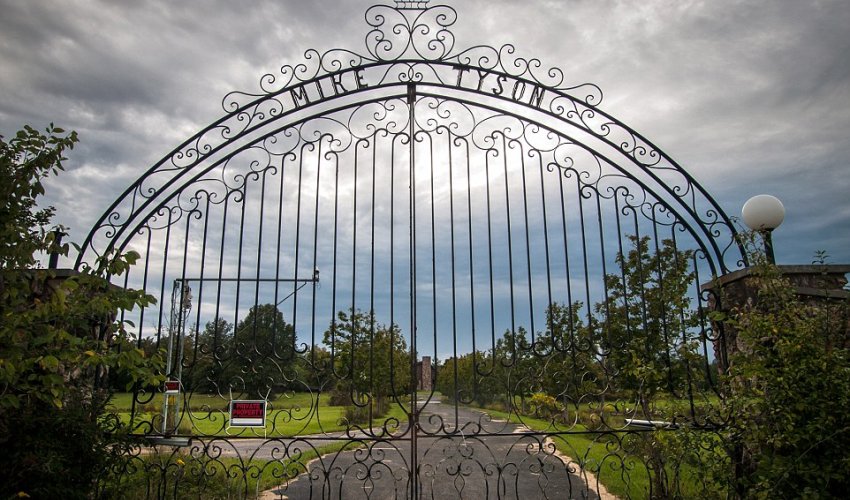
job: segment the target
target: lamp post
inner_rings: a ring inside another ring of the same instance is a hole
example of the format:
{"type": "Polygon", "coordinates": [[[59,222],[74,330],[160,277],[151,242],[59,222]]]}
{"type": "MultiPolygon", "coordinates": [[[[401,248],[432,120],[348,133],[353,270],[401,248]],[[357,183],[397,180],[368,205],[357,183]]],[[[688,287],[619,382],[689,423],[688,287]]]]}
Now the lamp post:
{"type": "Polygon", "coordinates": [[[742,216],[745,223],[752,230],[757,231],[762,235],[764,242],[766,256],[770,264],[775,264],[775,259],[772,240],[772,231],[781,225],[784,219],[785,213],[785,209],[782,203],[778,198],[765,194],[751,197],[744,205],[742,211],[742,216]]]}

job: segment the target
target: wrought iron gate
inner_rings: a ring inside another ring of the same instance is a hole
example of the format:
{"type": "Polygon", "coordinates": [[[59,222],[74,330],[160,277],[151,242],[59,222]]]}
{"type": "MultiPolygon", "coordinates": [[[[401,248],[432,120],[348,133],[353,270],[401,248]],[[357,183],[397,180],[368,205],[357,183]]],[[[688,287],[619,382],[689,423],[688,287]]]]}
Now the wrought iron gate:
{"type": "Polygon", "coordinates": [[[684,425],[705,433],[704,449],[717,422],[707,421],[707,409],[719,401],[715,360],[724,355],[723,339],[708,324],[698,284],[744,263],[731,223],[710,196],[667,155],[642,136],[599,109],[602,93],[594,84],[568,85],[563,71],[517,55],[513,46],[454,48],[455,9],[420,1],[370,7],[365,54],[341,49],[307,52],[303,62],[262,77],[258,93],[233,92],[224,98],[225,115],[179,146],[131,185],[92,229],[76,265],[108,252],[136,250],[143,259],[120,284],[153,292],[159,303],[134,315],[140,347],[167,349],[173,396],[158,388],[139,388],[120,416],[146,441],[135,450],[116,483],[150,497],[279,495],[291,498],[596,497],[608,490],[620,496],[689,495],[707,486],[693,473],[702,457],[696,448],[673,461],[659,455],[658,429],[684,425]],[[230,411],[232,400],[266,403],[257,427],[238,426],[230,411]]]}

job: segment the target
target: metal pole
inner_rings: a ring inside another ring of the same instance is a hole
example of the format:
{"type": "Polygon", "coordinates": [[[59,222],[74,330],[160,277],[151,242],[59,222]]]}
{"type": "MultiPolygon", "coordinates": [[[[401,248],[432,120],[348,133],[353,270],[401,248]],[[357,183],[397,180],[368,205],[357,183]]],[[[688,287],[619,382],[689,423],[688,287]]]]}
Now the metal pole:
{"type": "Polygon", "coordinates": [[[191,309],[191,289],[184,280],[180,280],[180,303],[178,311],[178,332],[179,336],[178,341],[178,353],[176,361],[177,377],[181,393],[176,396],[175,409],[175,428],[180,414],[180,407],[182,392],[182,364],[185,340],[185,322],[191,309]]]}
{"type": "MultiPolygon", "coordinates": [[[[58,265],[58,261],[60,254],[58,251],[50,251],[49,258],[48,269],[57,269],[58,265]]],[[[54,239],[53,245],[57,247],[61,246],[62,238],[67,234],[57,229],[53,231],[54,239]]]]}
{"type": "Polygon", "coordinates": [[[407,88],[407,99],[409,115],[410,199],[410,208],[411,282],[410,286],[411,302],[411,355],[410,366],[411,374],[410,387],[411,397],[410,404],[409,427],[411,442],[410,499],[418,499],[418,471],[417,458],[418,454],[417,431],[418,422],[417,399],[416,371],[417,359],[416,322],[416,277],[415,202],[415,149],[414,145],[416,84],[409,84],[407,88]]]}
{"type": "MultiPolygon", "coordinates": [[[[166,371],[166,375],[167,379],[171,377],[172,373],[172,361],[173,349],[175,314],[175,307],[177,292],[179,281],[176,279],[173,285],[171,305],[171,313],[169,333],[169,338],[167,350],[166,371]]],[[[168,423],[169,406],[168,403],[169,395],[164,393],[163,406],[163,411],[162,434],[169,434],[168,423]]]]}
{"type": "Polygon", "coordinates": [[[769,264],[775,264],[775,258],[773,245],[772,238],[772,229],[766,229],[761,232],[763,237],[766,257],[769,264]]]}

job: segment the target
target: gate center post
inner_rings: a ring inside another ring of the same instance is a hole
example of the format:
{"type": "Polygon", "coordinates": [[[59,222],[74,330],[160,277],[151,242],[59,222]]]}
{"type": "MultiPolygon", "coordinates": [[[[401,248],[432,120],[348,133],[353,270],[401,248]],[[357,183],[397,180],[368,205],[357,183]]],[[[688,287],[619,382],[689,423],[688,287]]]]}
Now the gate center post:
{"type": "Polygon", "coordinates": [[[410,499],[418,498],[419,489],[418,478],[418,445],[417,441],[419,412],[417,405],[416,367],[417,363],[416,292],[416,238],[415,227],[416,215],[415,192],[415,149],[414,145],[416,85],[410,82],[407,87],[409,148],[410,190],[410,280],[411,325],[410,368],[410,398],[409,429],[411,442],[410,459],[410,499]]]}

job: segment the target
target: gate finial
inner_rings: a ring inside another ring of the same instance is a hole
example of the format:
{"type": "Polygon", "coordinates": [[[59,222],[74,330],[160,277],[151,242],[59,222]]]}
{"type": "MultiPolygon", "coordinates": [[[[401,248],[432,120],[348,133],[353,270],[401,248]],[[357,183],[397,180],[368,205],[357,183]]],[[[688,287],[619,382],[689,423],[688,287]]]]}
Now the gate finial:
{"type": "Polygon", "coordinates": [[[427,9],[428,4],[430,0],[395,0],[396,8],[400,10],[422,10],[427,9]]]}

